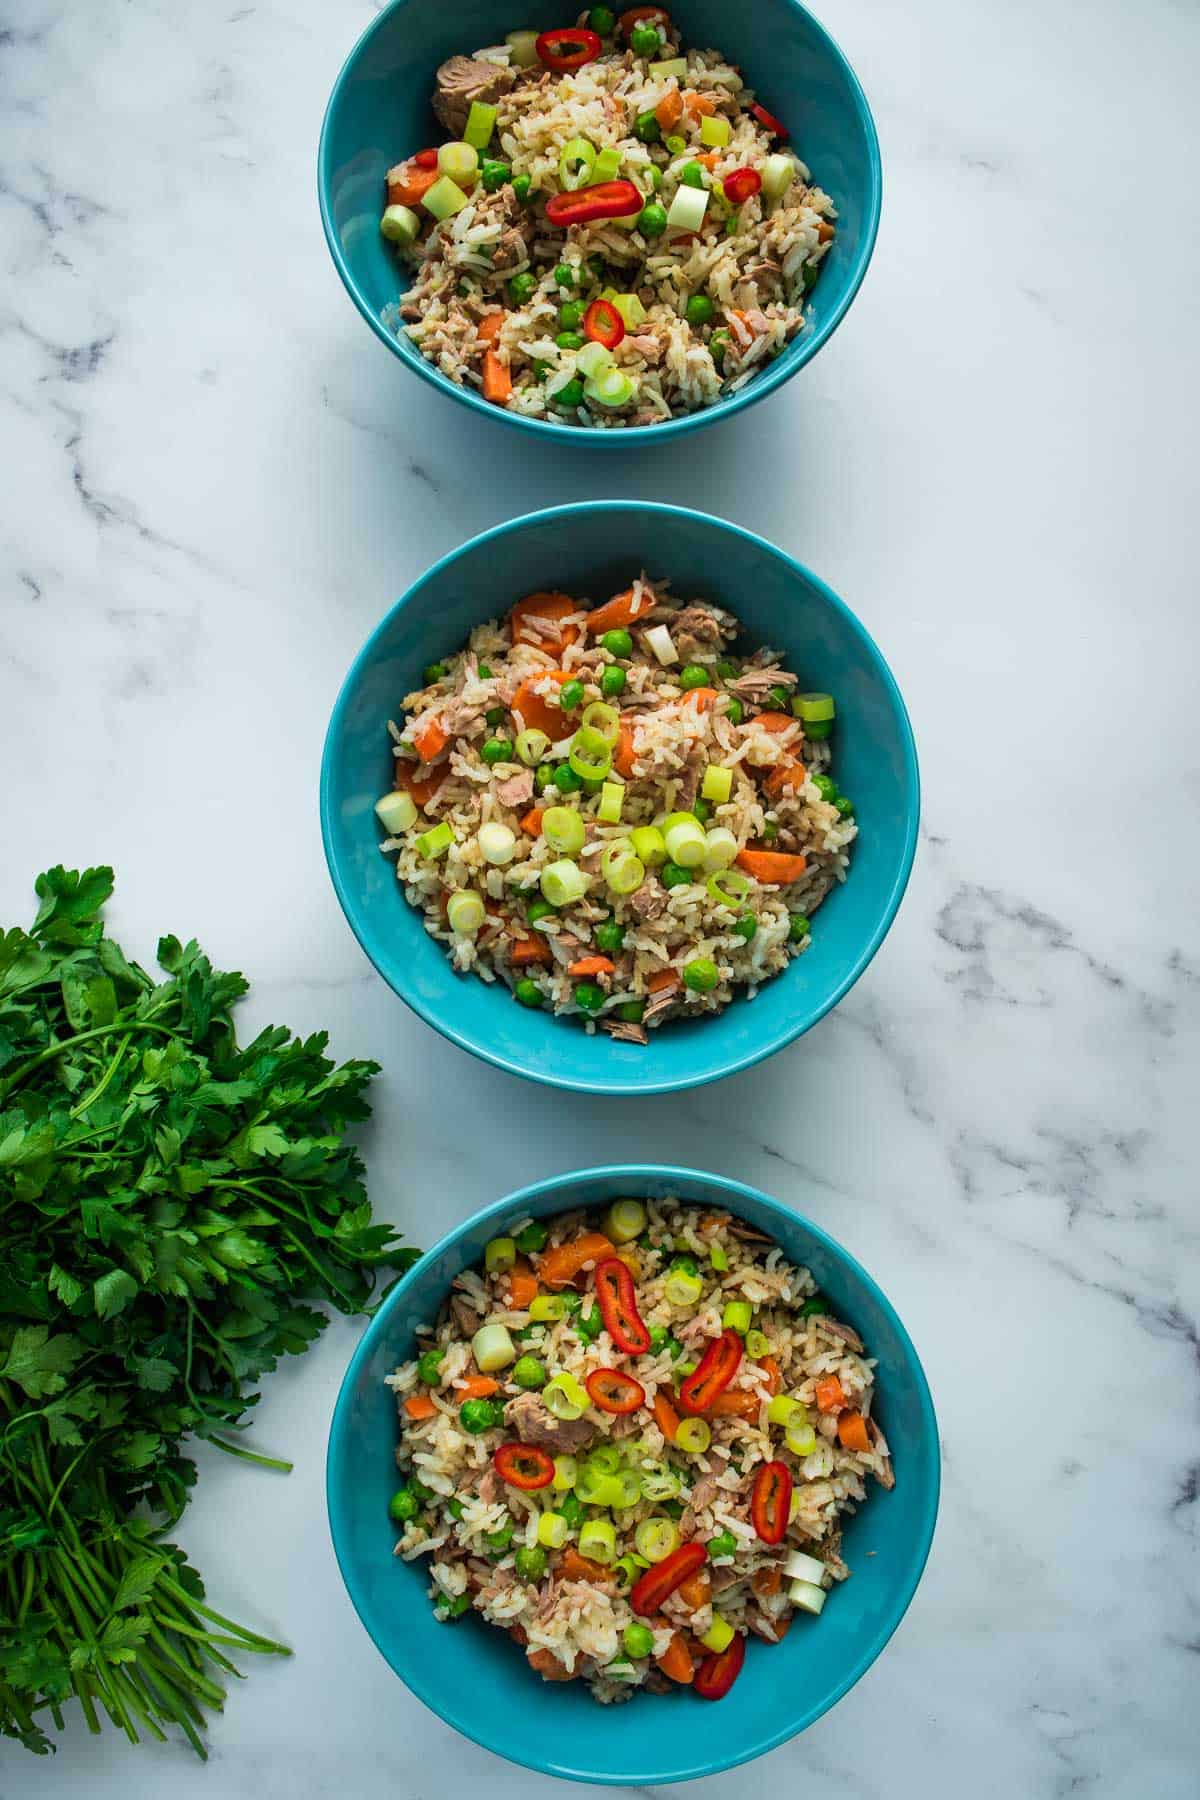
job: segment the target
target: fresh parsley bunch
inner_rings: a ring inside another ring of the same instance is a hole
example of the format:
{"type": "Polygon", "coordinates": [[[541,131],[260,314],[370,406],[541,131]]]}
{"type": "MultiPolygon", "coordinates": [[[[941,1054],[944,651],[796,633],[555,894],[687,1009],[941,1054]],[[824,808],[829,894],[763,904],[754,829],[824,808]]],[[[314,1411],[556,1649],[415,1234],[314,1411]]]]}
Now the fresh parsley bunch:
{"type": "Polygon", "coordinates": [[[373,1224],[359,1156],[345,1140],[346,1127],[369,1115],[363,1092],[377,1065],[329,1061],[324,1034],[301,1040],[272,1027],[240,1049],[230,1013],[248,985],[240,974],[216,971],[195,942],[159,941],[157,981],[104,935],[100,912],[114,885],[110,868],[70,872],[58,866],[36,880],[41,905],[31,929],[0,934],[0,1731],[42,1754],[51,1747],[41,1718],[62,1726],[64,1702],[77,1698],[92,1731],[104,1713],[134,1741],[177,1724],[202,1756],[206,1712],[221,1707],[228,1649],[286,1654],[284,1647],[235,1625],[205,1605],[203,1583],[163,1534],[180,1518],[196,1474],[182,1443],[192,1433],[251,1461],[270,1462],[228,1439],[259,1398],[252,1385],[285,1354],[305,1351],[326,1323],[316,1301],[352,1314],[366,1308],[379,1265],[402,1269],[414,1259],[386,1225],[373,1224]]]}

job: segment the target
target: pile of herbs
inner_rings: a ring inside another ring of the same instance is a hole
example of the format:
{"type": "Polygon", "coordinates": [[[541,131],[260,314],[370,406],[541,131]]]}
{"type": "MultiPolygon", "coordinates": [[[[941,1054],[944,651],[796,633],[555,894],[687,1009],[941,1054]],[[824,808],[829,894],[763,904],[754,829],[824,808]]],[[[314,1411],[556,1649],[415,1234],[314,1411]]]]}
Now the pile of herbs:
{"type": "Polygon", "coordinates": [[[270,1461],[229,1440],[259,1398],[252,1385],[285,1354],[305,1351],[327,1322],[315,1301],[352,1314],[367,1308],[377,1267],[405,1268],[417,1253],[400,1248],[389,1226],[372,1223],[360,1159],[343,1134],[369,1113],[363,1092],[377,1065],[329,1061],[324,1034],[301,1040],[275,1027],[239,1048],[230,1012],[248,985],[240,974],[216,971],[196,943],[163,937],[156,952],[164,978],[150,976],[105,935],[100,912],[114,885],[109,868],[70,872],[58,866],[37,879],[40,908],[31,929],[0,934],[0,1732],[43,1754],[73,1698],[95,1732],[104,1714],[134,1741],[179,1727],[202,1756],[205,1715],[221,1706],[233,1651],[286,1654],[284,1647],[233,1623],[206,1605],[202,1580],[165,1536],[182,1515],[196,1474],[184,1448],[190,1433],[255,1461],[270,1461]]]}

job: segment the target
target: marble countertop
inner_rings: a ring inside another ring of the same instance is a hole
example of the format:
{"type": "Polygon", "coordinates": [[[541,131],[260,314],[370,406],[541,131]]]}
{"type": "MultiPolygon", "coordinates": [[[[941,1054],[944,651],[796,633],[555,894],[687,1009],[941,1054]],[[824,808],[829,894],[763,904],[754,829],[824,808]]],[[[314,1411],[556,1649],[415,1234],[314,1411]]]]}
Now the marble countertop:
{"type": "MultiPolygon", "coordinates": [[[[316,131],[333,74],[373,8],[363,0],[183,7],[155,0],[10,0],[0,38],[0,391],[4,436],[0,712],[4,781],[0,920],[28,918],[33,874],[53,862],[115,864],[114,931],[148,961],[160,931],[199,935],[215,959],[253,976],[245,1022],[331,1028],[336,1051],[382,1061],[368,1146],[375,1205],[419,1244],[512,1185],[611,1155],[695,1162],[763,1185],[831,1230],[879,1277],[915,1336],[938,1404],[946,1462],[941,1520],[928,1572],[894,1643],[840,1706],[770,1759],[696,1788],[729,1800],[814,1782],[839,1800],[1194,1796],[1197,1766],[1200,1323],[1194,1152],[1200,1011],[1195,442],[1197,248],[1190,221],[1198,13],[1171,0],[1140,7],[820,0],[875,107],[887,174],[882,235],[865,287],[837,338],[788,390],[672,457],[568,458],[480,427],[386,357],[352,310],[326,257],[312,189],[316,131]],[[323,729],[344,668],[383,609],[432,558],[502,517],[598,492],[692,502],[775,538],[843,593],[883,646],[910,704],[922,759],[926,816],[912,887],[886,946],[845,1004],[790,1052],[713,1090],[641,1104],[562,1100],[469,1060],[408,1014],[370,971],[342,920],[323,866],[314,798],[323,729]]],[[[331,1556],[321,1496],[326,1419],[357,1328],[338,1321],[308,1357],[269,1380],[255,1438],[296,1458],[291,1478],[263,1476],[208,1453],[182,1535],[219,1605],[296,1646],[294,1663],[254,1669],[211,1734],[212,1761],[69,1731],[51,1763],[0,1749],[2,1799],[293,1800],[293,1796],[521,1796],[553,1787],[455,1737],[393,1678],[354,1618],[331,1556]]]]}

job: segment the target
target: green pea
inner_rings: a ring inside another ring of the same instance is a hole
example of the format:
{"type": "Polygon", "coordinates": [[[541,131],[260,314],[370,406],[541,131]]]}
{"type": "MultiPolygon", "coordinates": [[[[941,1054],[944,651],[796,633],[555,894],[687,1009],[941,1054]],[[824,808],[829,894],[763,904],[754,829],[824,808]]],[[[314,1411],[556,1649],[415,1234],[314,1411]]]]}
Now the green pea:
{"type": "Polygon", "coordinates": [[[693,161],[684,165],[679,174],[679,180],[685,185],[699,189],[705,187],[704,172],[699,163],[693,161]]]}
{"type": "Polygon", "coordinates": [[[598,1307],[594,1306],[585,1314],[581,1313],[575,1324],[575,1328],[582,1341],[586,1343],[594,1342],[602,1329],[603,1321],[598,1307]]]}
{"type": "Polygon", "coordinates": [[[514,1523],[510,1520],[495,1531],[486,1534],[486,1541],[491,1549],[501,1554],[506,1551],[511,1543],[515,1528],[514,1523]]]}
{"type": "Polygon", "coordinates": [[[453,1520],[458,1521],[462,1519],[465,1509],[462,1501],[455,1497],[451,1497],[447,1502],[447,1510],[453,1520]]]}
{"type": "Polygon", "coordinates": [[[640,115],[636,118],[634,126],[634,133],[638,140],[647,143],[656,143],[660,141],[662,133],[655,112],[651,110],[640,115]]]}
{"type": "Polygon", "coordinates": [[[669,889],[681,885],[689,885],[692,881],[692,875],[688,870],[668,859],[663,865],[659,872],[659,879],[664,886],[669,889]]]}
{"type": "Polygon", "coordinates": [[[625,934],[624,929],[616,920],[608,919],[597,925],[594,934],[594,939],[599,950],[606,954],[614,954],[622,949],[625,934]]]}
{"type": "Polygon", "coordinates": [[[513,992],[516,999],[523,1005],[532,1009],[542,1007],[544,997],[537,983],[529,977],[523,977],[516,982],[513,992]]]}
{"type": "Polygon", "coordinates": [[[673,1361],[678,1360],[683,1356],[685,1352],[683,1344],[672,1335],[668,1340],[666,1347],[670,1356],[673,1361]]]}
{"type": "Polygon", "coordinates": [[[555,916],[557,910],[551,903],[538,895],[526,905],[526,918],[530,924],[535,924],[540,920],[547,917],[555,916]]]}
{"type": "Polygon", "coordinates": [[[602,673],[600,683],[602,695],[607,699],[614,698],[622,693],[626,687],[627,677],[625,669],[616,663],[605,667],[602,673]]]}
{"type": "Polygon", "coordinates": [[[652,1654],[654,1646],[654,1633],[649,1627],[639,1623],[632,1623],[625,1627],[622,1636],[622,1644],[629,1656],[636,1659],[644,1659],[652,1654]]]}
{"type": "Polygon", "coordinates": [[[434,1350],[423,1352],[418,1361],[418,1379],[428,1385],[436,1385],[439,1380],[440,1370],[443,1359],[441,1352],[434,1350]]]}
{"type": "Polygon", "coordinates": [[[717,674],[725,681],[729,681],[735,679],[738,673],[737,665],[729,659],[721,659],[715,664],[717,674]]]}
{"type": "Polygon", "coordinates": [[[598,1013],[604,1002],[605,996],[603,991],[597,984],[582,980],[575,986],[574,995],[576,1003],[583,1012],[590,1013],[598,1013]]]}
{"type": "Polygon", "coordinates": [[[610,655],[616,658],[629,658],[633,652],[633,641],[630,632],[622,627],[604,632],[599,640],[600,646],[610,655]]]}
{"type": "Polygon", "coordinates": [[[800,1309],[799,1316],[804,1319],[814,1316],[823,1316],[828,1313],[829,1303],[822,1294],[818,1293],[806,1301],[800,1309]]]}
{"type": "Polygon", "coordinates": [[[744,705],[737,696],[729,696],[725,708],[726,715],[732,724],[739,725],[744,721],[744,705]]]}
{"type": "Polygon", "coordinates": [[[553,779],[555,787],[562,793],[578,792],[583,785],[581,777],[570,766],[566,761],[555,766],[553,779]]]}
{"type": "Polygon", "coordinates": [[[539,1253],[548,1241],[549,1231],[545,1224],[540,1221],[531,1221],[517,1234],[515,1240],[518,1250],[524,1255],[539,1253]]]}
{"type": "Polygon", "coordinates": [[[490,766],[513,759],[514,750],[512,743],[505,739],[493,738],[486,741],[482,746],[481,753],[483,760],[490,766]]]}
{"type": "Polygon", "coordinates": [[[767,699],[770,710],[786,712],[790,711],[790,696],[787,689],[781,686],[775,686],[768,690],[767,699]]]}
{"type": "Polygon", "coordinates": [[[707,295],[695,294],[688,299],[685,310],[686,323],[696,328],[702,327],[710,322],[714,315],[715,308],[711,299],[707,295]]]}
{"type": "Polygon", "coordinates": [[[708,670],[704,666],[694,663],[685,665],[681,670],[678,679],[680,687],[686,691],[706,685],[709,678],[708,670]]]}
{"type": "Polygon", "coordinates": [[[573,1492],[568,1492],[557,1504],[557,1509],[566,1520],[570,1529],[577,1529],[582,1522],[584,1517],[584,1508],[577,1495],[573,1492]]]}
{"type": "Polygon", "coordinates": [[[508,293],[514,305],[520,306],[525,304],[532,296],[537,285],[535,277],[528,271],[524,271],[512,277],[508,283],[508,293]]]}
{"type": "Polygon", "coordinates": [[[662,41],[658,31],[650,25],[636,25],[629,38],[631,48],[636,55],[648,57],[658,55],[662,41]]]}
{"type": "Polygon", "coordinates": [[[560,309],[559,322],[564,331],[576,331],[581,323],[586,309],[583,302],[574,300],[565,302],[560,309]]]}
{"type": "Polygon", "coordinates": [[[555,784],[555,769],[553,765],[544,763],[538,766],[535,776],[536,784],[539,790],[543,790],[555,784]]]}
{"type": "Polygon", "coordinates": [[[710,958],[696,958],[686,964],[683,971],[683,980],[686,987],[695,992],[709,992],[718,984],[720,977],[718,967],[710,958]]]}
{"type": "Polygon", "coordinates": [[[516,1552],[514,1560],[516,1575],[523,1581],[532,1583],[540,1580],[545,1573],[547,1565],[547,1553],[541,1545],[522,1545],[516,1552]]]}
{"type": "Polygon", "coordinates": [[[531,187],[531,177],[525,173],[514,177],[512,184],[516,198],[523,203],[528,199],[531,187]]]}
{"type": "Polygon", "coordinates": [[[724,357],[729,345],[729,332],[722,327],[712,333],[709,342],[709,350],[718,368],[723,366],[724,357]]]}
{"type": "Polygon", "coordinates": [[[558,348],[575,352],[583,347],[585,340],[581,333],[573,331],[564,331],[557,334],[555,341],[558,348]]]}
{"type": "Polygon", "coordinates": [[[790,914],[789,925],[789,941],[794,942],[799,942],[809,935],[811,930],[810,920],[804,914],[790,914]]]}
{"type": "Polygon", "coordinates": [[[660,192],[663,180],[663,170],[656,165],[652,165],[650,171],[651,184],[654,192],[660,192]]]}
{"type": "Polygon", "coordinates": [[[748,914],[740,916],[732,928],[732,933],[747,943],[753,940],[757,931],[757,922],[754,916],[748,914]]]}
{"type": "Polygon", "coordinates": [[[777,822],[768,819],[764,825],[763,834],[764,842],[771,843],[777,840],[779,833],[779,827],[777,822]]]}
{"type": "Polygon", "coordinates": [[[512,1369],[511,1378],[521,1389],[534,1390],[542,1388],[548,1379],[545,1366],[538,1358],[531,1355],[524,1355],[517,1360],[512,1369]]]}
{"type": "Polygon", "coordinates": [[[489,727],[494,727],[503,723],[507,716],[507,709],[502,706],[498,706],[487,710],[485,714],[485,722],[489,727]]]}
{"type": "Polygon", "coordinates": [[[564,684],[560,691],[560,705],[563,711],[575,711],[584,700],[585,692],[582,682],[576,679],[572,679],[564,684]]]}
{"type": "Polygon", "coordinates": [[[671,1335],[669,1329],[661,1324],[650,1327],[650,1345],[652,1353],[657,1353],[664,1348],[671,1335]]]}
{"type": "Polygon", "coordinates": [[[459,1411],[459,1420],[463,1429],[471,1435],[478,1435],[494,1427],[498,1420],[497,1410],[490,1401],[483,1399],[471,1399],[464,1402],[459,1411]]]}
{"type": "Polygon", "coordinates": [[[816,787],[821,798],[828,803],[836,803],[838,795],[838,790],[836,782],[826,774],[820,773],[812,777],[813,782],[816,787]]]}
{"type": "Polygon", "coordinates": [[[482,680],[486,680],[492,677],[493,672],[490,666],[482,662],[477,665],[478,676],[482,680]]]}
{"type": "Polygon", "coordinates": [[[433,685],[447,674],[448,666],[445,662],[437,662],[425,667],[423,680],[426,686],[433,685]]]}
{"type": "Polygon", "coordinates": [[[572,266],[564,264],[558,264],[554,271],[554,279],[557,285],[566,288],[570,288],[575,284],[576,272],[572,266]]]}
{"type": "Polygon", "coordinates": [[[645,1007],[645,1001],[636,999],[622,1003],[617,1010],[617,1016],[622,1022],[631,1023],[640,1023],[644,1015],[645,1007]]]}
{"type": "Polygon", "coordinates": [[[591,9],[588,15],[589,28],[602,37],[612,36],[616,23],[616,16],[612,10],[605,6],[596,6],[591,9]]]}
{"type": "Polygon", "coordinates": [[[733,1534],[727,1530],[723,1531],[708,1541],[707,1548],[710,1559],[721,1557],[731,1557],[735,1555],[737,1547],[737,1543],[733,1534]]]}
{"type": "Polygon", "coordinates": [[[692,810],[695,817],[702,823],[706,823],[711,819],[713,811],[713,804],[701,797],[695,801],[692,810]]]}
{"type": "Polygon", "coordinates": [[[481,181],[486,192],[494,193],[504,186],[511,174],[510,166],[502,161],[488,159],[483,162],[481,172],[481,181]]]}
{"type": "Polygon", "coordinates": [[[416,1517],[420,1509],[420,1504],[415,1494],[407,1487],[402,1487],[393,1494],[388,1504],[389,1517],[396,1523],[407,1523],[416,1517]]]}
{"type": "Polygon", "coordinates": [[[582,380],[575,377],[558,390],[551,396],[552,404],[563,410],[573,410],[582,404],[584,396],[584,388],[582,380]]]}
{"type": "Polygon", "coordinates": [[[450,1620],[459,1618],[470,1609],[471,1602],[469,1594],[464,1593],[453,1598],[440,1597],[435,1606],[435,1615],[442,1620],[450,1620]]]}
{"type": "Polygon", "coordinates": [[[646,238],[658,238],[667,230],[667,212],[658,202],[650,202],[642,210],[638,219],[638,228],[646,238]]]}
{"type": "Polygon", "coordinates": [[[854,804],[848,797],[840,793],[834,804],[839,815],[844,818],[848,818],[854,815],[854,804]]]}

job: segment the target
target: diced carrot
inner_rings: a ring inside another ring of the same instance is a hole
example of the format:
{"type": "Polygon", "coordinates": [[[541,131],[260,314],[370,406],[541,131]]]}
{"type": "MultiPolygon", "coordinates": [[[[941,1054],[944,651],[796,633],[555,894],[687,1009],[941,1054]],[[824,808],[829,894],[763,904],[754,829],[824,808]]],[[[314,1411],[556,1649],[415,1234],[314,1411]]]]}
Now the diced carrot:
{"type": "Polygon", "coordinates": [[[767,1565],[756,1571],[752,1578],[753,1591],[760,1599],[772,1596],[778,1592],[782,1585],[782,1571],[778,1565],[767,1565]]]}
{"type": "Polygon", "coordinates": [[[502,405],[512,393],[512,377],[507,364],[503,362],[497,352],[490,348],[484,353],[482,390],[485,400],[502,405]]]}
{"type": "Polygon", "coordinates": [[[548,678],[561,686],[571,679],[568,671],[556,669],[541,671],[525,680],[517,690],[513,700],[513,710],[520,713],[527,729],[539,730],[555,741],[567,735],[568,720],[560,707],[550,705],[547,700],[534,690],[533,683],[548,678]]]}
{"type": "Polygon", "coordinates": [[[521,830],[534,839],[542,835],[542,822],[544,809],[539,807],[533,807],[521,818],[520,823],[521,830]]]}
{"type": "Polygon", "coordinates": [[[712,1598],[712,1587],[711,1580],[706,1569],[702,1568],[682,1583],[677,1590],[686,1605],[694,1612],[709,1604],[712,1598]]]}
{"type": "Polygon", "coordinates": [[[404,205],[415,208],[420,204],[425,195],[438,179],[438,170],[421,168],[411,159],[390,169],[387,175],[387,199],[389,205],[404,205]]]}
{"type": "Polygon", "coordinates": [[[448,770],[442,770],[423,780],[416,779],[413,763],[397,760],[394,778],[394,787],[407,791],[416,805],[424,809],[436,795],[445,781],[448,770]]]}
{"type": "Polygon", "coordinates": [[[588,633],[596,638],[608,630],[627,628],[657,604],[657,596],[649,586],[644,583],[639,601],[635,603],[633,587],[615,596],[602,606],[594,609],[588,614],[586,622],[588,633]]]}
{"type": "Polygon", "coordinates": [[[807,772],[802,760],[790,757],[787,761],[774,767],[766,777],[763,784],[765,791],[773,796],[777,796],[785,792],[794,791],[803,786],[807,777],[807,772]]]}
{"type": "Polygon", "coordinates": [[[711,171],[720,159],[720,152],[713,150],[695,156],[694,160],[711,171]]]}
{"type": "Polygon", "coordinates": [[[832,223],[823,219],[818,223],[818,237],[820,242],[827,242],[833,239],[835,235],[835,228],[832,223]]]}
{"type": "Polygon", "coordinates": [[[539,1291],[538,1280],[527,1260],[519,1257],[509,1271],[507,1304],[514,1310],[526,1310],[539,1291]]]}
{"type": "Polygon", "coordinates": [[[788,1613],[780,1617],[773,1615],[765,1615],[769,1624],[775,1635],[773,1639],[764,1639],[764,1641],[778,1643],[782,1641],[790,1629],[794,1620],[794,1613],[788,1613]]]}
{"type": "Polygon", "coordinates": [[[673,1442],[680,1423],[679,1415],[664,1391],[660,1389],[653,1396],[652,1407],[655,1421],[667,1442],[673,1442]]]}
{"type": "Polygon", "coordinates": [[[564,1682],[573,1680],[575,1677],[551,1650],[544,1648],[527,1650],[527,1659],[531,1667],[547,1681],[564,1682]]]}
{"type": "Polygon", "coordinates": [[[509,954],[514,967],[525,967],[533,965],[550,965],[553,960],[552,953],[543,934],[535,933],[531,936],[514,940],[509,954]]]}
{"type": "Polygon", "coordinates": [[[428,1419],[434,1416],[437,1410],[435,1405],[428,1395],[418,1394],[407,1397],[404,1403],[406,1413],[411,1420],[420,1421],[428,1419]]]}
{"type": "Polygon", "coordinates": [[[757,1395],[747,1390],[727,1390],[718,1396],[706,1410],[707,1417],[737,1417],[751,1423],[757,1422],[760,1404],[757,1395]]]}
{"type": "Polygon", "coordinates": [[[430,764],[439,756],[449,742],[450,736],[438,715],[426,715],[418,721],[416,729],[412,733],[411,740],[422,761],[430,764]]]}
{"type": "Polygon", "coordinates": [[[509,1628],[508,1634],[512,1640],[522,1646],[528,1645],[528,1638],[524,1628],[519,1625],[514,1625],[509,1628]]]}
{"type": "Polygon", "coordinates": [[[731,1215],[723,1214],[705,1215],[700,1221],[698,1229],[702,1233],[707,1233],[719,1229],[730,1222],[731,1215]]]}
{"type": "Polygon", "coordinates": [[[780,1392],[783,1384],[781,1371],[778,1363],[774,1357],[769,1354],[758,1359],[758,1365],[766,1376],[769,1395],[774,1396],[780,1392]]]}
{"type": "Polygon", "coordinates": [[[646,985],[649,992],[656,995],[663,992],[675,990],[682,986],[682,979],[678,971],[673,968],[666,968],[655,972],[648,978],[646,985]]]}
{"type": "Polygon", "coordinates": [[[568,967],[568,973],[571,977],[580,978],[613,973],[615,966],[612,960],[604,955],[593,955],[579,959],[568,967]]]}
{"type": "Polygon", "coordinates": [[[716,111],[716,101],[714,97],[709,95],[703,95],[694,90],[686,90],[683,94],[683,103],[686,109],[693,117],[706,116],[713,116],[716,111]]]}
{"type": "Polygon", "coordinates": [[[839,1440],[844,1448],[859,1453],[868,1453],[871,1448],[871,1442],[867,1427],[866,1421],[861,1413],[854,1411],[843,1411],[838,1419],[837,1426],[839,1440]]]}
{"type": "Polygon", "coordinates": [[[835,1414],[845,1409],[847,1405],[845,1393],[838,1377],[834,1375],[817,1380],[814,1389],[817,1407],[822,1412],[835,1414]]]}
{"type": "Polygon", "coordinates": [[[657,1666],[667,1678],[679,1684],[690,1685],[694,1679],[694,1665],[685,1637],[681,1632],[675,1631],[667,1648],[656,1660],[657,1666]]]}
{"type": "Polygon", "coordinates": [[[580,1580],[592,1582],[604,1581],[609,1573],[604,1566],[585,1556],[572,1546],[567,1545],[559,1555],[555,1573],[565,1580],[580,1580]]]}
{"type": "Polygon", "coordinates": [[[598,1232],[587,1232],[569,1243],[558,1246],[543,1253],[538,1264],[538,1272],[541,1282],[548,1287],[562,1287],[570,1284],[582,1270],[585,1263],[598,1261],[613,1254],[614,1247],[608,1238],[598,1232]]]}
{"type": "Polygon", "coordinates": [[[632,724],[622,719],[619,725],[618,743],[613,758],[614,769],[628,780],[633,777],[634,753],[632,724]]]}
{"type": "Polygon", "coordinates": [[[492,344],[500,334],[504,321],[505,313],[502,309],[488,314],[480,321],[477,327],[477,337],[486,344],[492,344]]]}
{"type": "Polygon", "coordinates": [[[671,133],[683,114],[683,100],[678,88],[671,88],[658,103],[654,111],[654,115],[663,133],[671,133]]]}
{"type": "MultiPolygon", "coordinates": [[[[509,615],[512,641],[514,646],[522,643],[545,649],[550,646],[534,630],[525,628],[525,620],[533,618],[555,621],[560,620],[579,610],[578,603],[566,594],[558,592],[535,592],[515,604],[509,615]]],[[[560,640],[563,647],[572,645],[580,634],[578,628],[574,625],[560,629],[560,640]]]]}
{"type": "Polygon", "coordinates": [[[685,702],[698,711],[707,711],[714,705],[718,697],[718,691],[712,687],[703,686],[689,690],[685,702]]]}
{"type": "Polygon", "coordinates": [[[774,712],[763,712],[755,716],[754,722],[771,734],[780,734],[797,725],[798,721],[792,716],[787,714],[774,712]]]}
{"type": "Polygon", "coordinates": [[[489,1398],[499,1390],[500,1384],[493,1378],[483,1375],[473,1375],[458,1379],[452,1384],[456,1394],[460,1399],[482,1399],[489,1398]]]}
{"type": "Polygon", "coordinates": [[[738,867],[760,883],[787,886],[799,879],[808,866],[804,855],[746,848],[739,852],[735,860],[738,867]]]}

